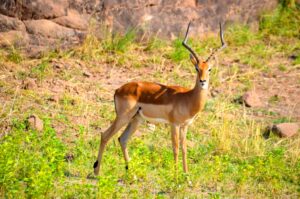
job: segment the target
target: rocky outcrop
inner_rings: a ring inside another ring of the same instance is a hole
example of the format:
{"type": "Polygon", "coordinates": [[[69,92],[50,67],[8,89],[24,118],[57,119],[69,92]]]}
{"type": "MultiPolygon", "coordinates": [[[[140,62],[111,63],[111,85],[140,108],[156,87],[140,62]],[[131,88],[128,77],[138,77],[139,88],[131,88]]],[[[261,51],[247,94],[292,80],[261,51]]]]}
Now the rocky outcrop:
{"type": "Polygon", "coordinates": [[[93,7],[98,4],[96,1],[66,0],[22,0],[18,1],[8,0],[2,0],[0,3],[0,46],[9,46],[13,45],[22,49],[28,56],[33,57],[39,56],[42,52],[53,49],[60,48],[66,48],[73,46],[82,42],[86,34],[88,27],[88,20],[93,10],[87,5],[92,5],[93,7]]]}
{"type": "Polygon", "coordinates": [[[65,48],[81,43],[87,33],[89,21],[91,17],[95,18],[100,29],[107,26],[109,30],[123,32],[131,28],[137,28],[139,33],[145,35],[156,35],[166,38],[172,38],[176,37],[184,32],[188,21],[193,20],[193,30],[191,34],[197,35],[205,32],[214,31],[217,27],[219,21],[227,22],[256,23],[259,15],[264,10],[268,10],[273,8],[277,5],[277,0],[230,0],[226,1],[220,0],[17,0],[0,0],[0,46],[7,46],[14,45],[20,47],[30,56],[37,56],[43,51],[55,48],[65,48]]]}
{"type": "Polygon", "coordinates": [[[193,20],[193,31],[189,34],[199,35],[199,33],[207,32],[218,29],[218,21],[227,22],[256,23],[259,15],[264,10],[268,10],[273,8],[277,5],[277,0],[238,0],[226,0],[228,1],[220,0],[146,0],[142,1],[134,0],[104,0],[102,4],[102,9],[100,13],[101,18],[108,24],[112,24],[113,30],[123,30],[129,27],[139,27],[143,29],[143,33],[147,33],[159,35],[163,37],[170,38],[183,34],[186,28],[188,21],[193,20]]]}

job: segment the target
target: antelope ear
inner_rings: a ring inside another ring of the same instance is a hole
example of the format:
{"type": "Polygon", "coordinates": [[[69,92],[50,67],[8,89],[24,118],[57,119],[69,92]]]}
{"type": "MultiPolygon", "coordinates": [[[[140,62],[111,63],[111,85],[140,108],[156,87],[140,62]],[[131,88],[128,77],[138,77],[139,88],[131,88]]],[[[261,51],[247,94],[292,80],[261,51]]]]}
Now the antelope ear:
{"type": "Polygon", "coordinates": [[[191,53],[190,55],[190,59],[194,66],[196,66],[198,64],[196,59],[195,58],[191,53]]]}

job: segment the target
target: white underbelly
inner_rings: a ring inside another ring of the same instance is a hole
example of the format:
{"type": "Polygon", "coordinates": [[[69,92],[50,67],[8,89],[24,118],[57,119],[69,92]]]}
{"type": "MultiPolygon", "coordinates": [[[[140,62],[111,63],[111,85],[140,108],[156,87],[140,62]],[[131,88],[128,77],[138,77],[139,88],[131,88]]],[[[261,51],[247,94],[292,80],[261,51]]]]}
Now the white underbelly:
{"type": "Polygon", "coordinates": [[[169,123],[169,121],[163,118],[158,118],[148,117],[143,114],[142,110],[140,111],[139,112],[139,113],[143,119],[144,119],[150,122],[157,123],[169,123]]]}
{"type": "Polygon", "coordinates": [[[183,123],[186,125],[189,125],[193,123],[194,119],[195,118],[192,118],[187,120],[183,123]]]}

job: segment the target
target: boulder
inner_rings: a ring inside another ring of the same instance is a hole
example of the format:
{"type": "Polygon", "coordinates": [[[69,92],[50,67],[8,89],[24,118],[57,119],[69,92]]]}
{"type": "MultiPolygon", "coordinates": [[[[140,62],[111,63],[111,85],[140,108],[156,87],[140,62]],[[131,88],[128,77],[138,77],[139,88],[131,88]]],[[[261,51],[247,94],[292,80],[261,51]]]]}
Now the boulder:
{"type": "Polygon", "coordinates": [[[74,36],[76,34],[74,30],[66,27],[61,26],[54,22],[49,20],[42,19],[40,20],[34,20],[24,21],[27,31],[30,34],[51,38],[61,39],[74,36]]]}
{"type": "Polygon", "coordinates": [[[3,32],[12,31],[12,30],[24,32],[26,29],[24,23],[20,20],[16,18],[10,17],[0,14],[0,32],[3,32]]]}
{"type": "Polygon", "coordinates": [[[88,22],[87,18],[82,15],[81,15],[75,10],[69,10],[67,15],[65,16],[59,17],[52,20],[54,22],[62,26],[74,29],[83,30],[87,30],[88,26],[88,22]]]}
{"type": "Polygon", "coordinates": [[[85,77],[89,77],[88,78],[93,76],[93,74],[88,71],[84,71],[83,74],[85,77]]]}
{"type": "Polygon", "coordinates": [[[50,19],[66,15],[66,12],[69,4],[69,0],[36,0],[18,1],[6,0],[2,0],[0,4],[0,13],[2,13],[8,16],[10,16],[18,18],[23,20],[36,19],[50,19]]]}
{"type": "Polygon", "coordinates": [[[42,131],[44,126],[43,125],[43,121],[36,115],[32,115],[28,117],[28,124],[30,128],[40,131],[42,131]]]}
{"type": "Polygon", "coordinates": [[[27,55],[30,57],[37,57],[43,53],[43,52],[60,48],[61,49],[66,49],[70,47],[78,44],[82,42],[84,38],[84,33],[81,31],[66,27],[60,25],[54,22],[49,20],[42,19],[40,20],[32,20],[24,21],[29,38],[28,45],[26,49],[27,55]]]}
{"type": "Polygon", "coordinates": [[[29,39],[28,34],[25,32],[13,30],[12,31],[4,32],[0,34],[0,46],[7,47],[5,46],[11,47],[9,46],[14,46],[16,47],[26,45],[29,39]]]}
{"type": "Polygon", "coordinates": [[[262,105],[262,103],[258,95],[255,91],[249,91],[245,93],[242,97],[242,102],[248,107],[261,107],[262,105]]]}
{"type": "Polygon", "coordinates": [[[53,102],[57,102],[55,103],[59,102],[60,97],[58,95],[54,95],[50,97],[49,96],[48,100],[53,102]]]}
{"type": "Polygon", "coordinates": [[[290,137],[294,135],[298,132],[299,128],[299,125],[296,123],[279,123],[281,124],[277,124],[273,125],[272,129],[272,133],[273,132],[280,136],[281,137],[290,137]]]}
{"type": "Polygon", "coordinates": [[[23,80],[22,84],[22,88],[26,90],[30,90],[35,89],[37,88],[37,84],[36,84],[35,80],[30,78],[30,79],[23,80]]]}

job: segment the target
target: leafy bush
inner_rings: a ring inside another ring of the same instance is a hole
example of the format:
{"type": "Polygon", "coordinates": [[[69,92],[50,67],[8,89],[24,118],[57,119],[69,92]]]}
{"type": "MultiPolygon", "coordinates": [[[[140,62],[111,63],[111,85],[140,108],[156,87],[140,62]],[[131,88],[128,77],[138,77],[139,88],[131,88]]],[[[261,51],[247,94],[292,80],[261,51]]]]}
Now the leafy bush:
{"type": "Polygon", "coordinates": [[[182,42],[184,40],[180,39],[175,39],[177,40],[174,40],[173,44],[173,48],[174,50],[170,53],[168,57],[172,60],[176,62],[179,62],[183,60],[188,60],[188,58],[189,54],[188,54],[186,49],[183,47],[182,42]]]}
{"type": "Polygon", "coordinates": [[[23,58],[19,50],[12,46],[9,50],[8,52],[9,52],[7,56],[7,58],[8,60],[17,64],[19,64],[23,59],[23,58]]]}
{"type": "Polygon", "coordinates": [[[299,16],[300,10],[300,9],[296,7],[292,8],[288,7],[283,4],[276,9],[276,10],[269,14],[263,15],[260,22],[260,29],[263,34],[268,35],[275,35],[289,37],[299,37],[300,15],[299,16]]]}
{"type": "Polygon", "coordinates": [[[251,31],[248,26],[236,25],[229,27],[227,31],[228,32],[227,35],[226,41],[227,39],[228,44],[232,44],[238,46],[242,46],[246,45],[256,39],[258,35],[251,31]]]}
{"type": "Polygon", "coordinates": [[[136,32],[133,30],[129,30],[123,36],[119,34],[115,35],[114,36],[113,34],[111,39],[107,39],[103,41],[102,42],[102,43],[104,50],[109,51],[120,52],[125,53],[128,48],[134,41],[136,37],[136,32]]]}
{"type": "Polygon", "coordinates": [[[15,121],[12,131],[0,141],[0,196],[2,195],[6,198],[14,198],[17,196],[22,198],[27,197],[37,197],[46,196],[54,185],[54,184],[61,175],[62,177],[65,164],[64,161],[64,146],[56,136],[55,132],[49,125],[49,121],[45,121],[45,128],[43,132],[38,132],[32,129],[26,130],[25,122],[15,121]]]}

